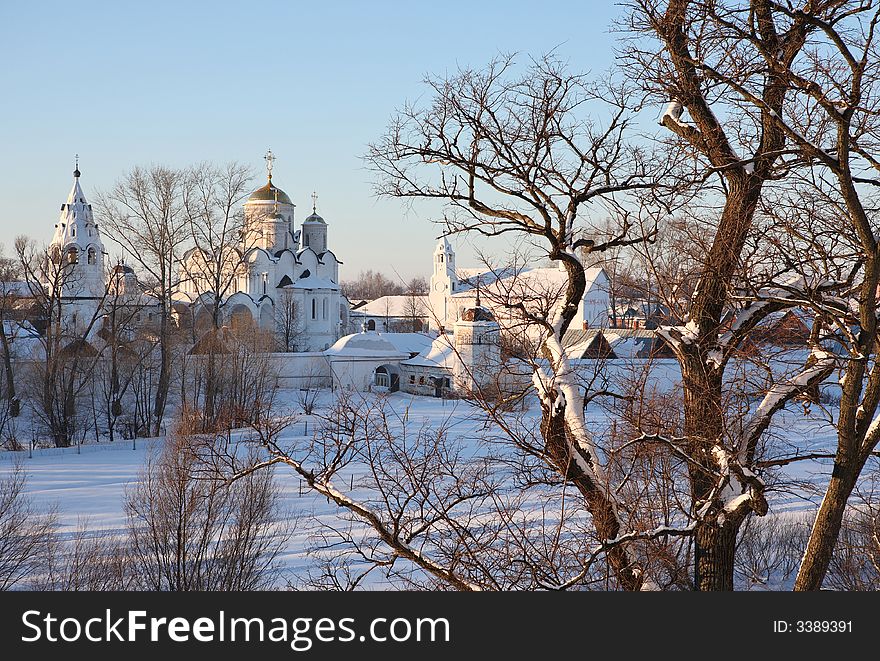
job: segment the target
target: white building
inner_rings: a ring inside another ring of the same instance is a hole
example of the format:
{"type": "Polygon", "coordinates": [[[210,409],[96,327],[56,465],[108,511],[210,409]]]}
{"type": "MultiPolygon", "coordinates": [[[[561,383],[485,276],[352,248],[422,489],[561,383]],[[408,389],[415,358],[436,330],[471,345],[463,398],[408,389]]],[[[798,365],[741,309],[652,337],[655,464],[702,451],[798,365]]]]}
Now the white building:
{"type": "MultiPolygon", "coordinates": [[[[241,244],[236,248],[242,259],[230,259],[229,263],[239,263],[230,292],[222,302],[224,324],[249,324],[287,339],[291,351],[321,351],[333,344],[347,330],[349,305],[339,286],[339,261],[328,245],[328,225],[316,210],[316,196],[313,196],[312,213],[304,219],[299,230],[295,230],[295,207],[287,193],[272,183],[271,152],[267,156],[269,181],[250,195],[244,205],[244,229],[241,244]]],[[[183,278],[179,299],[191,303],[194,321],[197,327],[207,327],[205,316],[210,314],[212,294],[207,279],[199,277],[201,260],[205,258],[196,247],[184,255],[183,278]]]]}
{"type": "MultiPolygon", "coordinates": [[[[501,326],[511,328],[522,321],[518,314],[505,304],[524,304],[527,309],[540,315],[562,298],[568,285],[568,276],[563,267],[513,267],[493,271],[485,269],[456,269],[454,251],[445,237],[438,242],[433,255],[433,270],[430,286],[428,318],[432,330],[450,329],[466,310],[477,305],[477,289],[483,291],[482,305],[490,309],[501,326]]],[[[609,279],[602,267],[585,268],[586,287],[572,327],[587,328],[608,327],[609,279]]]]}
{"type": "Polygon", "coordinates": [[[106,290],[105,252],[98,225],[93,219],[92,206],[87,201],[80,184],[80,171],[76,165],[73,185],[65,203],[61,204],[60,216],[48,249],[47,259],[52,263],[47,265],[45,271],[48,280],[45,284],[51,295],[58,295],[66,317],[76,329],[90,322],[100,307],[106,290]],[[60,288],[61,292],[52,292],[55,287],[60,288]]]}
{"type": "Polygon", "coordinates": [[[350,329],[355,330],[375,330],[383,332],[420,332],[428,329],[430,321],[429,313],[430,305],[430,296],[415,294],[405,294],[403,295],[388,295],[353,306],[350,311],[350,329]]]}

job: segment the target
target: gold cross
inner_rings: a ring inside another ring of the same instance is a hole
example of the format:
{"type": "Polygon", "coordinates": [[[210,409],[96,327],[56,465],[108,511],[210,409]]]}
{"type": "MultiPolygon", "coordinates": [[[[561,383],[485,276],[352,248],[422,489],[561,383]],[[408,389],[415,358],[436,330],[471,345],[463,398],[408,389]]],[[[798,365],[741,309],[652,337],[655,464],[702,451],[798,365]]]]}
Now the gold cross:
{"type": "Polygon", "coordinates": [[[276,158],[270,148],[264,158],[267,163],[267,168],[268,178],[271,183],[272,176],[273,163],[276,158]]]}

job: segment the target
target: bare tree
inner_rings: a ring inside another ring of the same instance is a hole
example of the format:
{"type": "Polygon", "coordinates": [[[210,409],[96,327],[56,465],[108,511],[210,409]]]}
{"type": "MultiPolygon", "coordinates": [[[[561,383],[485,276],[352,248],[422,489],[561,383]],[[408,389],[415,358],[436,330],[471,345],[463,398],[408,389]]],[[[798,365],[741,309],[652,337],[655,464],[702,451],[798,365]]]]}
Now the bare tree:
{"type": "Polygon", "coordinates": [[[423,330],[423,321],[427,316],[427,312],[424,300],[420,294],[410,292],[406,294],[401,311],[404,318],[403,326],[400,330],[404,332],[419,332],[423,330]]]}
{"type": "MultiPolygon", "coordinates": [[[[241,204],[250,190],[251,173],[247,168],[234,162],[221,168],[205,164],[197,166],[187,173],[184,184],[183,207],[193,245],[181,262],[199,305],[206,306],[211,320],[210,334],[217,335],[223,324],[223,305],[248,267],[246,260],[250,249],[256,245],[257,233],[245,228],[245,219],[241,204]]],[[[217,410],[217,357],[212,349],[219,346],[220,342],[206,342],[203,403],[205,420],[214,420],[217,410]]],[[[255,326],[254,320],[250,319],[250,326],[255,326]]]]}
{"type": "Polygon", "coordinates": [[[80,276],[75,268],[74,256],[62,255],[58,249],[49,250],[41,248],[25,237],[17,237],[16,250],[27,286],[44,329],[39,339],[40,353],[31,363],[30,394],[36,414],[57,447],[66,447],[83,440],[88,429],[95,422],[87,416],[88,409],[80,399],[89,394],[100,353],[89,340],[97,330],[107,292],[107,287],[89,306],[79,309],[74,306],[70,293],[78,291],[80,276]]]}
{"type": "Polygon", "coordinates": [[[692,159],[694,183],[689,203],[709,209],[713,222],[704,227],[708,240],[685,312],[686,327],[665,333],[681,364],[685,397],[685,452],[695,460],[690,465],[692,508],[698,519],[695,535],[695,571],[698,590],[732,589],[737,530],[750,513],[765,514],[768,506],[754,468],[759,441],[778,409],[828,376],[834,365],[833,356],[817,344],[802,371],[769,389],[748,425],[731,424],[725,409],[725,369],[750,331],[768,315],[809,297],[790,272],[774,272],[747,287],[762,301],[752,304],[737,303],[738,276],[747,260],[744,254],[764,189],[802,163],[791,151],[791,134],[780,119],[798,111],[791,74],[814,60],[811,40],[820,31],[819,22],[847,13],[840,1],[811,3],[796,11],[762,0],[746,3],[634,0],[624,26],[630,38],[622,53],[633,80],[638,80],[651,99],[667,104],[660,123],[673,136],[669,146],[692,159]]]}
{"type": "Polygon", "coordinates": [[[210,467],[203,464],[197,449],[205,440],[185,433],[193,430],[183,426],[168,436],[161,455],[150,457],[137,484],[126,495],[126,509],[129,519],[129,551],[135,564],[135,584],[142,589],[158,591],[254,590],[270,587],[276,578],[274,571],[275,559],[286,539],[285,527],[274,528],[278,511],[278,494],[271,472],[253,474],[229,486],[210,471],[210,467]]]}
{"type": "Polygon", "coordinates": [[[402,284],[380,273],[371,270],[361,271],[356,279],[352,281],[342,281],[341,286],[342,293],[349,299],[354,300],[362,299],[371,300],[390,295],[399,295],[405,292],[402,284]]]}
{"type": "Polygon", "coordinates": [[[151,294],[157,299],[159,364],[149,425],[155,435],[160,435],[172,379],[174,322],[172,303],[180,282],[179,259],[189,235],[183,208],[184,172],[154,165],[150,169],[135,168],[121,179],[111,191],[99,197],[98,203],[105,233],[125,249],[127,255],[153,284],[151,294]]]}
{"type": "Polygon", "coordinates": [[[294,294],[290,289],[283,288],[276,304],[276,324],[280,337],[280,343],[284,351],[289,352],[296,350],[298,340],[302,337],[303,329],[303,320],[301,306],[297,301],[294,294]]]}
{"type": "Polygon", "coordinates": [[[11,470],[0,478],[0,590],[8,590],[19,585],[44,571],[49,564],[54,551],[54,535],[57,524],[57,517],[54,511],[43,512],[39,510],[26,494],[26,475],[22,465],[14,464],[11,470]]]}
{"type": "MultiPolygon", "coordinates": [[[[98,371],[98,389],[101,400],[101,408],[110,442],[115,441],[118,420],[124,416],[130,388],[146,362],[151,360],[159,340],[151,335],[152,329],[148,319],[153,308],[152,299],[144,296],[129,268],[120,263],[108,269],[108,295],[105,302],[102,328],[98,331],[104,343],[102,359],[98,371]],[[135,291],[129,290],[134,285],[135,291]]],[[[148,416],[142,416],[142,422],[129,431],[134,435],[145,435],[149,433],[148,416]]],[[[128,419],[132,418],[136,411],[130,409],[128,419]]],[[[137,408],[132,401],[132,408],[137,408]]]]}
{"type": "Polygon", "coordinates": [[[20,402],[16,394],[15,379],[10,333],[18,323],[13,314],[16,302],[21,296],[21,271],[16,259],[5,256],[0,245],[0,329],[0,350],[2,350],[4,375],[2,392],[6,410],[11,417],[19,416],[20,402]]]}
{"type": "MultiPolygon", "coordinates": [[[[532,376],[542,406],[543,459],[579,490],[601,540],[630,539],[621,519],[622,508],[584,417],[584,398],[561,343],[575,316],[586,287],[584,255],[642,240],[643,236],[629,236],[632,223],[622,203],[628,194],[655,189],[658,173],[644,153],[626,143],[632,98],[625,86],[595,86],[548,56],[519,73],[511,57],[498,60],[482,71],[464,70],[450,77],[426,81],[434,97],[426,108],[407,106],[393,122],[385,136],[371,147],[366,160],[379,177],[378,194],[403,198],[442,199],[448,206],[445,222],[446,234],[473,232],[488,237],[514,235],[542,246],[542,255],[566,270],[567,286],[547,316],[536,315],[524,303],[512,305],[538,332],[543,362],[532,376]],[[616,232],[608,235],[588,216],[591,208],[603,208],[603,215],[617,218],[616,232]],[[604,124],[585,115],[589,107],[604,117],[604,124]]],[[[622,540],[606,551],[620,586],[628,590],[653,587],[631,545],[622,540]]]]}

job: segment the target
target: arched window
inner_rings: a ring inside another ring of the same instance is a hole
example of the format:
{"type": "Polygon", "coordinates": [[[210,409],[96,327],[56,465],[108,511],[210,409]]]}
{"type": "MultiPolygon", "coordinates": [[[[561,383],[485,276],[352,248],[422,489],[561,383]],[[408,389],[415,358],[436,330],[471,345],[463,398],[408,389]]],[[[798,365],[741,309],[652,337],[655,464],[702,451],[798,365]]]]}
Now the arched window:
{"type": "Polygon", "coordinates": [[[87,254],[87,263],[90,265],[94,265],[96,262],[96,252],[94,247],[89,247],[87,254]]]}
{"type": "Polygon", "coordinates": [[[312,319],[316,319],[316,313],[317,309],[316,300],[315,298],[312,298],[311,303],[311,317],[312,319]]]}
{"type": "Polygon", "coordinates": [[[328,301],[325,297],[323,300],[322,311],[322,317],[323,319],[327,319],[328,315],[328,301]]]}
{"type": "Polygon", "coordinates": [[[71,247],[68,251],[68,261],[70,264],[74,264],[78,263],[78,252],[75,247],[71,247]]]}
{"type": "Polygon", "coordinates": [[[374,331],[376,326],[375,321],[376,320],[370,319],[367,323],[367,330],[374,331]]]}
{"type": "Polygon", "coordinates": [[[308,247],[310,244],[310,236],[307,234],[305,234],[304,237],[304,247],[308,247]]]}

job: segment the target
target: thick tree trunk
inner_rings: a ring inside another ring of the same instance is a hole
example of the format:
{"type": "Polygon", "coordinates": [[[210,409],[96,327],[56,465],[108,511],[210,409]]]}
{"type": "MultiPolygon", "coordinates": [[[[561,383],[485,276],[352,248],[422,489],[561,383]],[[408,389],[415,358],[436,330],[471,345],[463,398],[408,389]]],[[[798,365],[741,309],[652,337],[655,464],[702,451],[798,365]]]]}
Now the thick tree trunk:
{"type": "Polygon", "coordinates": [[[733,591],[734,563],[737,533],[739,528],[739,522],[727,521],[721,524],[714,520],[697,523],[694,536],[695,546],[695,572],[694,583],[698,591],[733,591]]]}
{"type": "Polygon", "coordinates": [[[854,488],[857,477],[860,473],[863,462],[849,462],[848,466],[838,457],[824,497],[816,518],[794,586],[794,591],[811,591],[820,590],[832,558],[834,549],[842,524],[849,498],[854,488]]]}
{"type": "MultiPolygon", "coordinates": [[[[695,511],[702,508],[711,495],[716,483],[712,473],[717,469],[710,449],[723,437],[724,412],[722,407],[721,378],[717,371],[707,371],[698,356],[689,356],[682,364],[684,395],[685,429],[688,440],[688,454],[698,462],[689,466],[691,487],[692,507],[695,511]]],[[[708,508],[708,512],[702,520],[697,522],[694,537],[694,586],[697,591],[733,591],[735,544],[741,519],[720,518],[721,503],[717,502],[708,508]]]]}
{"type": "MultiPolygon", "coordinates": [[[[542,416],[541,429],[547,451],[560,474],[564,475],[581,493],[584,497],[598,536],[600,540],[614,540],[620,533],[620,522],[612,501],[606,494],[606,485],[598,485],[578,467],[578,463],[574,460],[567,437],[568,433],[563,416],[558,412],[554,415],[544,408],[542,416]]],[[[643,587],[643,573],[632,560],[624,545],[618,545],[609,549],[607,556],[611,569],[624,590],[637,591],[643,587]]]]}

